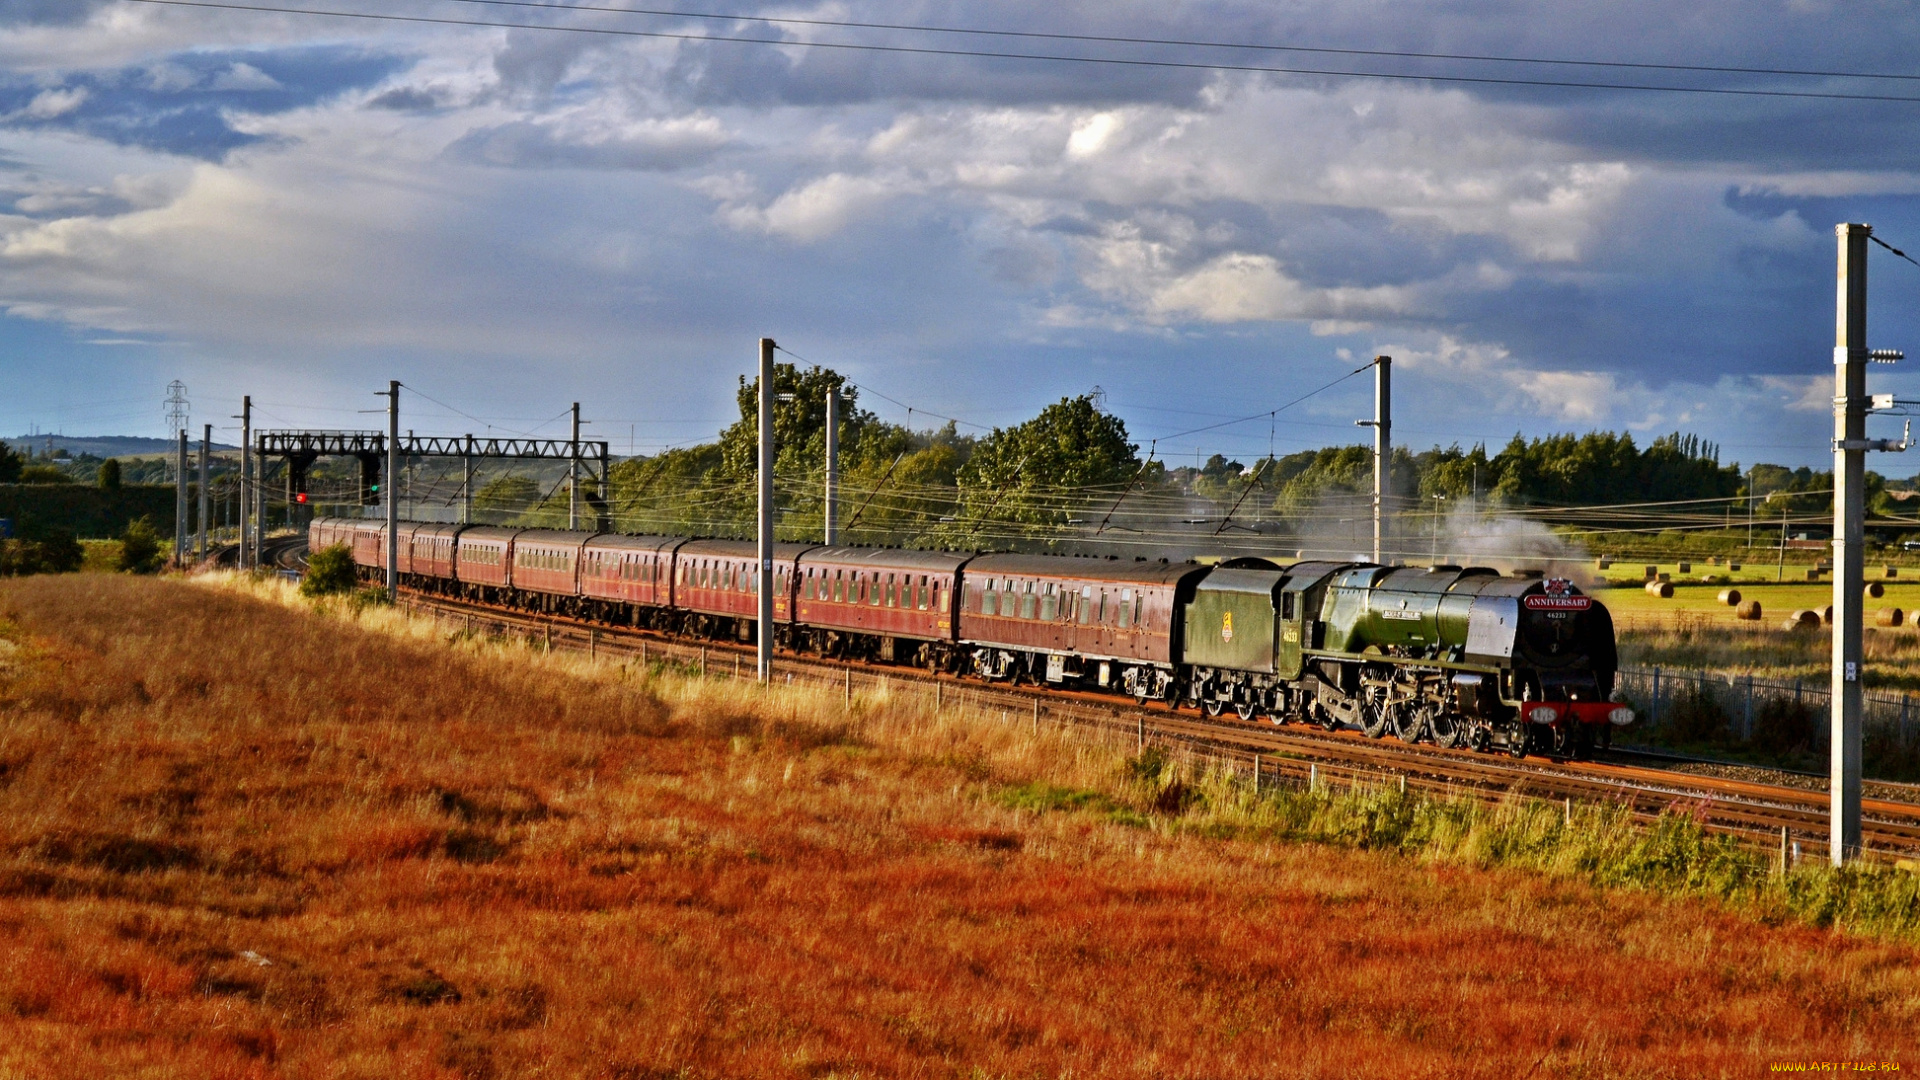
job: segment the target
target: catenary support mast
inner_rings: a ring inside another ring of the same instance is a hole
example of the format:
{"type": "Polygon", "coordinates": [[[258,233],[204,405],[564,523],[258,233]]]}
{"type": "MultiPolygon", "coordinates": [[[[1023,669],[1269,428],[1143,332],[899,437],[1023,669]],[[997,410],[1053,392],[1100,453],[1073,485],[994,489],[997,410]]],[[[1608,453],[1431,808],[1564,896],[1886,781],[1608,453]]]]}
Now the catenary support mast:
{"type": "Polygon", "coordinates": [[[571,407],[571,455],[569,463],[569,530],[579,529],[578,516],[579,499],[578,495],[580,458],[579,450],[580,434],[580,403],[574,402],[571,407]]]}
{"type": "Polygon", "coordinates": [[[839,386],[829,386],[826,392],[825,441],[825,488],[823,502],[823,542],[830,547],[837,543],[836,520],[838,491],[839,417],[840,395],[839,386]]]}
{"type": "Polygon", "coordinates": [[[1391,357],[1381,355],[1375,357],[1376,385],[1375,415],[1373,419],[1357,421],[1357,426],[1369,426],[1375,429],[1373,517],[1373,561],[1381,564],[1389,553],[1391,522],[1389,501],[1391,457],[1391,357]]]}
{"type": "Polygon", "coordinates": [[[399,470],[399,380],[390,381],[388,394],[389,399],[388,414],[389,421],[384,492],[386,511],[386,565],[385,582],[389,603],[397,598],[398,574],[397,570],[398,542],[397,537],[399,520],[397,478],[399,470]]]}
{"type": "Polygon", "coordinates": [[[241,462],[239,486],[240,499],[239,544],[237,562],[239,569],[248,569],[251,565],[250,543],[253,530],[251,526],[253,504],[251,498],[253,456],[252,451],[251,402],[250,396],[243,396],[241,462]]]}
{"type": "Polygon", "coordinates": [[[763,337],[759,344],[758,425],[758,493],[757,538],[758,571],[756,640],[757,644],[757,679],[763,683],[770,680],[773,642],[774,584],[773,474],[774,458],[773,406],[774,400],[774,354],[776,346],[773,339],[763,337]]]}
{"type": "Polygon", "coordinates": [[[188,532],[187,528],[188,510],[188,432],[182,427],[177,431],[176,469],[176,522],[174,552],[174,565],[179,566],[185,565],[188,549],[188,532]]]}
{"type": "Polygon", "coordinates": [[[1836,867],[1857,854],[1861,843],[1862,705],[1860,674],[1862,647],[1864,475],[1865,424],[1868,405],[1865,374],[1869,356],[1866,338],[1867,261],[1870,226],[1862,224],[1837,225],[1838,263],[1834,417],[1834,555],[1830,743],[1830,856],[1836,867]]]}
{"type": "Polygon", "coordinates": [[[196,554],[196,561],[203,561],[207,558],[208,540],[208,522],[210,514],[210,465],[212,424],[208,423],[203,425],[203,437],[200,448],[198,463],[198,520],[196,554]]]}

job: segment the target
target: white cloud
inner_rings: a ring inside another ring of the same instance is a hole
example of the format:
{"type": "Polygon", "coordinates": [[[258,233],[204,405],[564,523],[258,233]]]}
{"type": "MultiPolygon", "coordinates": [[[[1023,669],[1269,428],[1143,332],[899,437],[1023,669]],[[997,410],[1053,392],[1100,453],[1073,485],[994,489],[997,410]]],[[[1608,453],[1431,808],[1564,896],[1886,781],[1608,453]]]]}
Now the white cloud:
{"type": "Polygon", "coordinates": [[[35,120],[51,120],[72,112],[86,102],[91,92],[83,86],[74,88],[45,90],[34,96],[25,108],[15,113],[12,118],[21,118],[35,120]]]}
{"type": "Polygon", "coordinates": [[[720,218],[735,229],[760,231],[801,242],[818,241],[838,232],[858,217],[873,213],[882,203],[903,192],[876,178],[855,176],[834,172],[783,193],[764,207],[737,205],[723,208],[720,218]]]}
{"type": "Polygon", "coordinates": [[[230,91],[260,91],[282,89],[282,84],[253,65],[242,62],[237,62],[215,77],[210,85],[212,89],[230,91]]]}

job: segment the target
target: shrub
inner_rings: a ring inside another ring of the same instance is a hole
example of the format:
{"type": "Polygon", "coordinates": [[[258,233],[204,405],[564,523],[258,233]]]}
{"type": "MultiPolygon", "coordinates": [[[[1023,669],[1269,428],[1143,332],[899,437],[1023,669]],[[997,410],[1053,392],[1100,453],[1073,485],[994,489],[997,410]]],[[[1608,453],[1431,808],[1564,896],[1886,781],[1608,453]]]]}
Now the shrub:
{"type": "Polygon", "coordinates": [[[78,541],[69,533],[57,531],[47,534],[36,540],[12,540],[0,541],[0,576],[23,576],[45,573],[68,573],[78,570],[84,561],[85,553],[78,541]]]}
{"type": "Polygon", "coordinates": [[[1811,749],[1815,725],[1813,710],[1803,701],[1787,697],[1771,697],[1756,705],[1752,743],[1759,749],[1773,753],[1784,753],[1811,749]]]}
{"type": "Polygon", "coordinates": [[[337,544],[322,549],[309,557],[307,570],[300,587],[302,595],[313,597],[350,592],[356,587],[356,572],[350,548],[343,544],[337,544]]]}
{"type": "Polygon", "coordinates": [[[122,548],[118,565],[119,570],[140,574],[154,573],[164,561],[160,534],[149,518],[142,517],[130,522],[122,538],[122,548]]]}
{"type": "Polygon", "coordinates": [[[29,465],[21,469],[18,482],[25,484],[65,484],[72,483],[72,477],[57,467],[49,465],[29,465]]]}
{"type": "Polygon", "coordinates": [[[1676,680],[1677,684],[1669,702],[1663,703],[1661,720],[1667,737],[1676,742],[1685,743],[1711,742],[1721,740],[1727,733],[1729,718],[1704,680],[1676,680]]]}
{"type": "Polygon", "coordinates": [[[116,490],[120,488],[122,483],[122,468],[120,463],[117,459],[109,458],[100,465],[97,474],[97,481],[100,488],[108,490],[116,490]]]}

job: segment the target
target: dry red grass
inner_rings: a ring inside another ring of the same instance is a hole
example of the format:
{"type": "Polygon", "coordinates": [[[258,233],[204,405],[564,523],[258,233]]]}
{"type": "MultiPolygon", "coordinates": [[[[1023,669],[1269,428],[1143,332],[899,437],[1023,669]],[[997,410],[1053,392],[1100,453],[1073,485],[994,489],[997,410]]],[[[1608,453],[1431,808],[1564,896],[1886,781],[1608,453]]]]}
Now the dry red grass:
{"type": "Polygon", "coordinates": [[[1708,907],[1526,875],[1431,869],[1389,856],[1203,839],[1069,814],[1021,815],[983,797],[1063,745],[950,723],[931,735],[879,724],[840,734],[810,721],[824,706],[808,696],[581,674],[521,653],[409,639],[217,590],[93,575],[5,583],[0,598],[14,646],[0,646],[0,1077],[1332,1076],[1753,1076],[1774,1059],[1893,1059],[1912,1047],[1920,988],[1913,950],[1799,928],[1763,927],[1708,907]]]}

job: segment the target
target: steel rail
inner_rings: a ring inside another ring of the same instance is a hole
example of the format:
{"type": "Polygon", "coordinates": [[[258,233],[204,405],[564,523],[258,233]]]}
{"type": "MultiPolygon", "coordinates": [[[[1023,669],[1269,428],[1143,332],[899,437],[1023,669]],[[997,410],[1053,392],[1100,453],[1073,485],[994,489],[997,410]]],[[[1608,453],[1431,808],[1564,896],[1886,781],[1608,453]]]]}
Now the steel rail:
{"type": "MultiPolygon", "coordinates": [[[[1088,730],[1107,739],[1170,746],[1191,758],[1247,777],[1256,784],[1378,786],[1390,784],[1443,797],[1471,797],[1490,805],[1514,799],[1572,803],[1613,805],[1646,824],[1675,811],[1691,816],[1706,829],[1772,852],[1789,836],[1818,851],[1828,835],[1824,792],[1608,762],[1494,758],[1470,751],[1372,741],[1357,732],[1324,730],[1306,725],[1207,719],[1113,701],[1090,693],[987,684],[919,670],[788,654],[776,654],[773,676],[786,682],[842,687],[847,696],[914,686],[937,708],[962,705],[990,713],[1088,730]]],[[[710,676],[750,677],[751,647],[723,641],[692,641],[655,632],[462,600],[406,589],[401,597],[404,610],[458,623],[466,629],[599,657],[669,663],[710,676]]],[[[1872,799],[1865,804],[1868,856],[1881,861],[1920,854],[1920,804],[1872,799]]]]}

